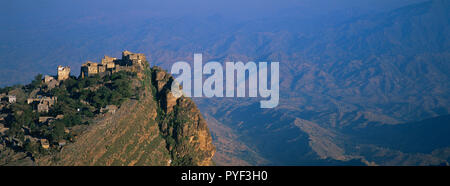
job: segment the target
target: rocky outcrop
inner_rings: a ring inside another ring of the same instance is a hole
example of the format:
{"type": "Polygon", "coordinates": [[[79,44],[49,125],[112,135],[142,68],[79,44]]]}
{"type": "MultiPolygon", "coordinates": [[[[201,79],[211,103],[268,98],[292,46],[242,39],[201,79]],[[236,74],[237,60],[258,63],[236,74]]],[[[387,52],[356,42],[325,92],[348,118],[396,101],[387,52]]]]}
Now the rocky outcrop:
{"type": "Polygon", "coordinates": [[[173,108],[177,103],[177,98],[175,98],[172,94],[170,90],[170,87],[173,81],[173,77],[165,71],[158,67],[154,67],[153,70],[153,81],[155,88],[156,86],[157,95],[160,101],[161,106],[163,107],[165,112],[168,113],[172,112],[173,108]]]}
{"type": "Polygon", "coordinates": [[[183,96],[179,98],[174,97],[170,89],[174,78],[165,71],[158,67],[154,67],[152,70],[153,83],[155,87],[156,91],[155,95],[161,106],[158,120],[160,124],[160,128],[168,143],[167,145],[168,149],[172,152],[172,156],[174,160],[173,165],[180,165],[189,164],[196,165],[208,165],[212,164],[212,158],[215,152],[215,148],[212,143],[212,138],[205,120],[192,100],[183,96]]]}

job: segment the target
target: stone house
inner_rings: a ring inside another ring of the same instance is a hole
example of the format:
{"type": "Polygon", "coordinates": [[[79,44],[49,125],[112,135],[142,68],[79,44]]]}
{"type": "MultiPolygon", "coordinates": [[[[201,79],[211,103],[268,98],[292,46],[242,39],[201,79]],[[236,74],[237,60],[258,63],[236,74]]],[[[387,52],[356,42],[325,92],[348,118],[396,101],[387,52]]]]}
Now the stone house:
{"type": "Polygon", "coordinates": [[[47,149],[51,146],[50,145],[47,139],[40,139],[40,141],[42,148],[47,149]]]}
{"type": "Polygon", "coordinates": [[[54,77],[47,75],[45,75],[44,78],[44,83],[49,83],[50,81],[55,80],[54,77]]]}
{"type": "Polygon", "coordinates": [[[120,65],[125,66],[142,66],[144,61],[146,61],[146,58],[144,54],[140,53],[133,53],[129,51],[126,50],[122,52],[122,61],[121,59],[122,64],[120,65]]]}
{"type": "Polygon", "coordinates": [[[49,123],[53,121],[54,120],[56,119],[53,117],[47,116],[43,116],[45,117],[39,117],[39,122],[40,124],[49,123]]]}
{"type": "Polygon", "coordinates": [[[64,67],[60,65],[59,64],[57,73],[58,77],[58,81],[60,81],[68,79],[70,75],[70,68],[68,67],[64,67]]]}
{"type": "Polygon", "coordinates": [[[83,78],[98,74],[98,75],[103,76],[107,74],[110,74],[114,72],[116,67],[116,63],[117,59],[112,57],[106,56],[103,57],[101,61],[101,64],[89,61],[88,61],[82,65],[81,70],[81,75],[80,73],[81,78],[83,78]]]}
{"type": "Polygon", "coordinates": [[[105,107],[100,109],[100,113],[105,113],[105,112],[113,114],[115,114],[115,113],[117,110],[118,109],[117,106],[113,105],[108,105],[105,107]]]}
{"type": "Polygon", "coordinates": [[[114,69],[115,67],[115,62],[117,59],[118,58],[110,57],[105,55],[103,59],[101,61],[102,65],[107,67],[105,68],[107,69],[114,69]]]}
{"type": "Polygon", "coordinates": [[[12,95],[8,95],[8,102],[11,103],[11,104],[16,102],[17,101],[16,96],[12,95]]]}
{"type": "Polygon", "coordinates": [[[83,78],[98,74],[98,75],[102,76],[124,70],[128,70],[133,69],[130,67],[143,67],[144,61],[146,61],[145,55],[140,53],[133,53],[125,50],[122,54],[122,59],[113,58],[113,57],[106,56],[102,59],[100,64],[94,62],[88,61],[81,66],[80,77],[83,78]]]}
{"type": "Polygon", "coordinates": [[[44,81],[44,82],[47,86],[49,90],[50,90],[56,87],[57,86],[59,86],[59,81],[57,81],[54,77],[46,75],[45,74],[44,81]]]}
{"type": "Polygon", "coordinates": [[[104,73],[104,69],[102,65],[100,65],[101,67],[99,68],[99,64],[94,62],[88,61],[86,63],[82,64],[81,69],[81,75],[80,73],[81,78],[83,78],[98,74],[102,72],[103,71],[104,73]]]}
{"type": "Polygon", "coordinates": [[[51,107],[56,104],[57,100],[57,97],[49,97],[43,96],[45,97],[39,96],[37,97],[39,98],[29,98],[27,99],[27,103],[30,104],[37,102],[37,108],[38,112],[48,112],[50,107],[51,107]]]}
{"type": "Polygon", "coordinates": [[[47,113],[49,112],[49,105],[48,105],[44,103],[39,103],[37,107],[38,111],[38,112],[42,112],[47,113]]]}

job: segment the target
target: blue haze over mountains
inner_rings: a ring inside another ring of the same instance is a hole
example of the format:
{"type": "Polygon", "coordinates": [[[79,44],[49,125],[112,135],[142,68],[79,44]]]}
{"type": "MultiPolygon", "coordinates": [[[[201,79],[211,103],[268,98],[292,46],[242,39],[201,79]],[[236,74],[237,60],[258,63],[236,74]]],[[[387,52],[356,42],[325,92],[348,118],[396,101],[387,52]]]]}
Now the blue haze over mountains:
{"type": "Polygon", "coordinates": [[[87,60],[99,61],[101,55],[120,56],[121,50],[146,53],[151,63],[169,69],[174,62],[182,60],[192,62],[194,52],[202,52],[206,61],[280,61],[280,105],[275,109],[259,109],[258,99],[211,99],[201,98],[195,100],[208,121],[217,149],[216,162],[220,164],[287,165],[339,165],[343,164],[392,165],[435,165],[450,162],[449,120],[450,98],[450,40],[450,2],[445,0],[426,1],[422,0],[354,0],[218,1],[195,0],[191,1],[49,1],[1,1],[0,10],[0,86],[29,82],[37,73],[55,74],[57,64],[72,66],[72,75],[79,75],[79,66],[87,60]]]}

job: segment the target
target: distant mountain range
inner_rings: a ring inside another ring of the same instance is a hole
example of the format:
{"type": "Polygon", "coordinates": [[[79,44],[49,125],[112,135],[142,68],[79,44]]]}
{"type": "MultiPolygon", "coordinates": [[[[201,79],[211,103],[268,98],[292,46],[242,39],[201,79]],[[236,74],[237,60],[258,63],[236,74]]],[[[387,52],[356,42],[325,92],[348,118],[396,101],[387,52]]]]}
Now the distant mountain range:
{"type": "MultiPolygon", "coordinates": [[[[450,104],[449,61],[450,37],[449,33],[450,1],[432,1],[401,8],[393,11],[370,16],[355,18],[341,24],[312,33],[304,34],[282,30],[271,32],[258,32],[240,31],[222,40],[215,51],[248,51],[251,60],[274,61],[281,61],[281,101],[278,109],[266,110],[258,109],[256,104],[224,99],[199,100],[201,110],[222,123],[235,129],[245,143],[255,145],[259,151],[259,155],[272,164],[308,164],[318,159],[347,161],[357,159],[366,164],[395,165],[439,164],[448,161],[449,156],[448,149],[449,145],[447,137],[438,134],[450,132],[448,120],[438,117],[449,114],[450,104]],[[424,130],[407,128],[412,125],[402,123],[432,118],[423,122],[430,125],[424,130]],[[372,127],[380,125],[395,125],[395,133],[388,127],[372,127]],[[243,43],[253,42],[256,47],[248,49],[243,43]],[[370,138],[365,139],[364,131],[370,133],[370,138]]],[[[229,55],[217,60],[234,59],[242,59],[242,56],[229,55]]]]}

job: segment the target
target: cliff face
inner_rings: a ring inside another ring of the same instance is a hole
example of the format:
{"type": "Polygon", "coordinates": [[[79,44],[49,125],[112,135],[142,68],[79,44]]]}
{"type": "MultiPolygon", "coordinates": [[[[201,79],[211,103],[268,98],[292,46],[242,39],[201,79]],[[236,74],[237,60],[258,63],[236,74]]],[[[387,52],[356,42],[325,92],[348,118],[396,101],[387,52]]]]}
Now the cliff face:
{"type": "Polygon", "coordinates": [[[157,119],[161,132],[167,141],[167,147],[174,161],[172,165],[184,165],[188,164],[199,165],[210,165],[215,151],[215,148],[212,143],[212,139],[206,122],[194,102],[190,99],[183,96],[177,99],[171,93],[170,88],[173,81],[173,77],[159,67],[154,67],[152,71],[152,77],[156,92],[155,96],[161,106],[158,112],[158,117],[157,119]]]}
{"type": "Polygon", "coordinates": [[[192,100],[184,97],[177,98],[173,97],[170,91],[170,87],[173,77],[159,67],[149,68],[147,64],[142,71],[137,72],[137,76],[131,85],[139,91],[139,96],[135,99],[130,99],[121,104],[118,110],[114,114],[108,113],[95,118],[89,126],[75,138],[74,142],[65,146],[57,153],[35,159],[35,163],[39,165],[211,165],[213,156],[216,148],[212,145],[212,139],[206,122],[192,100]]]}

